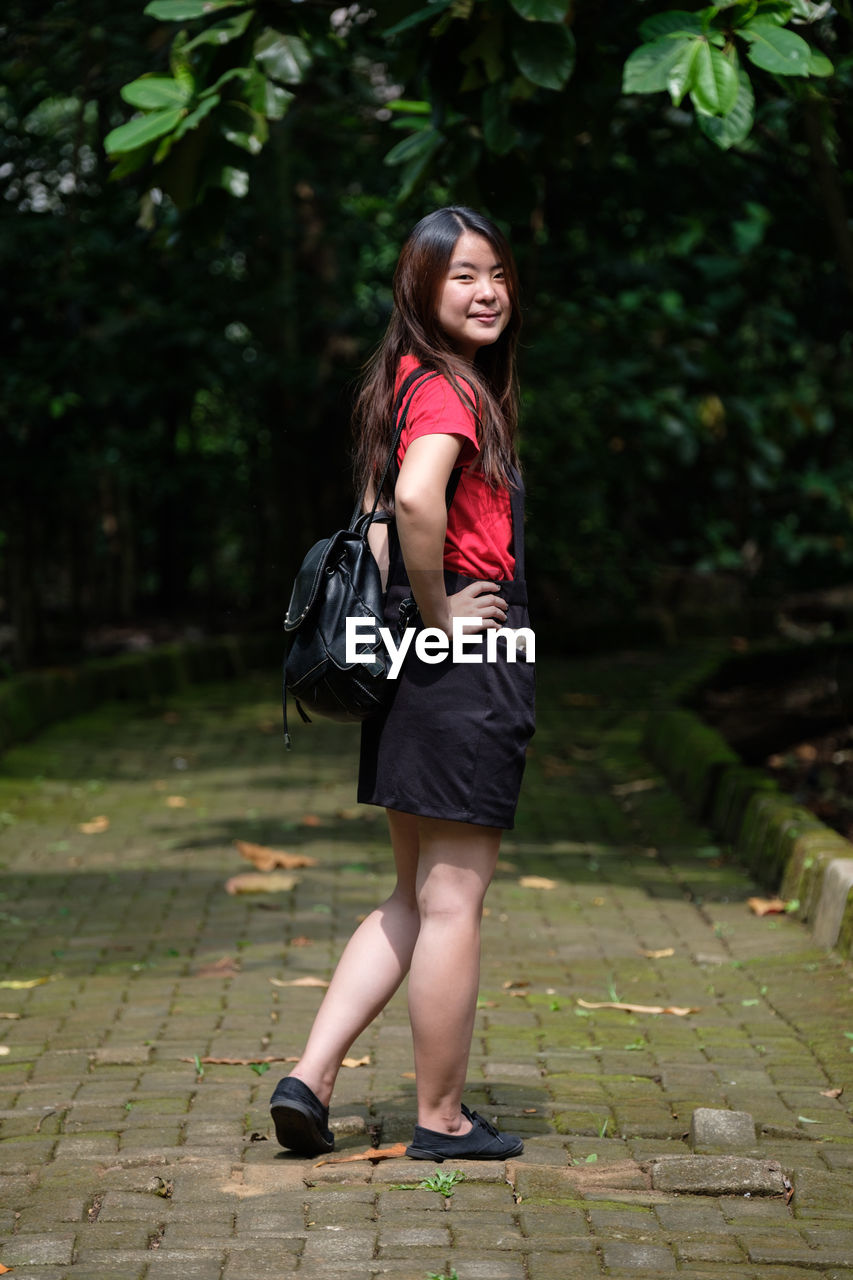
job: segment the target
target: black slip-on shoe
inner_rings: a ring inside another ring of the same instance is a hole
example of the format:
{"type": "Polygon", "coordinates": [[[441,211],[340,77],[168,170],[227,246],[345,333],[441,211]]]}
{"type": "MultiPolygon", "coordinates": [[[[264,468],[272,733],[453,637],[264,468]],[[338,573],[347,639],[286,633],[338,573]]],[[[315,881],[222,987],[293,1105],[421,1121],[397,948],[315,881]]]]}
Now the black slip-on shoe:
{"type": "Polygon", "coordinates": [[[461,1112],[472,1121],[472,1129],[463,1135],[457,1136],[429,1130],[420,1126],[415,1126],[413,1142],[406,1150],[406,1155],[413,1159],[430,1160],[440,1163],[446,1160],[478,1160],[501,1159],[517,1156],[523,1152],[523,1140],[516,1135],[501,1134],[496,1128],[477,1113],[471,1113],[463,1103],[461,1112]]]}
{"type": "Polygon", "coordinates": [[[334,1136],[328,1128],[328,1108],[323,1106],[311,1089],[300,1080],[291,1076],[280,1080],[270,1100],[270,1112],[275,1125],[277,1141],[284,1147],[298,1155],[308,1157],[328,1153],[334,1149],[334,1136]]]}

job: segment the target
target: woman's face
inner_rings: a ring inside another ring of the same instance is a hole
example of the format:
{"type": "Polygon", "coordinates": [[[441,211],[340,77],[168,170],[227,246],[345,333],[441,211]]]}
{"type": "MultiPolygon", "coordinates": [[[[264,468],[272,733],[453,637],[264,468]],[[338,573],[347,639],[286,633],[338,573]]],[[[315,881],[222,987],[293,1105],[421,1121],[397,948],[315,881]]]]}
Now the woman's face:
{"type": "Polygon", "coordinates": [[[497,341],[510,319],[511,307],[502,264],[496,260],[495,251],[487,239],[471,231],[465,231],[456,243],[439,296],[437,320],[459,355],[472,362],[479,348],[497,341]]]}

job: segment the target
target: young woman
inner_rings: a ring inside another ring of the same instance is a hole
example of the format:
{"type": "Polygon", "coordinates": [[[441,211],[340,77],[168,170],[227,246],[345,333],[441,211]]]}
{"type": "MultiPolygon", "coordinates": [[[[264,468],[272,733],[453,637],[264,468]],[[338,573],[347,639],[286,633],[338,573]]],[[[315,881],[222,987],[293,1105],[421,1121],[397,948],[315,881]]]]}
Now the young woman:
{"type": "MultiPolygon", "coordinates": [[[[394,893],[361,924],[342,955],[297,1066],[277,1087],[270,1102],[278,1141],[305,1157],[333,1149],[327,1109],[341,1062],[353,1042],[385,1005],[407,975],[417,1083],[418,1121],[407,1154],[420,1159],[501,1159],[521,1153],[522,1139],[500,1133],[462,1103],[477,1001],[482,903],[497,862],[502,830],[512,827],[528,741],[533,732],[533,666],[523,659],[507,661],[507,639],[493,636],[496,661],[425,661],[409,649],[389,713],[363,726],[358,800],[386,806],[397,876],[394,893]]],[[[371,500],[393,435],[393,408],[402,387],[406,389],[407,418],[398,453],[398,476],[382,497],[396,524],[373,524],[369,534],[374,554],[388,576],[386,619],[395,619],[402,598],[413,593],[422,625],[451,638],[455,619],[465,619],[466,647],[476,654],[473,633],[528,626],[523,574],[523,504],[515,447],[517,404],[515,352],[520,321],[517,277],[510,248],[498,227],[469,209],[451,206],[419,221],[402,250],[394,280],[394,312],[382,345],[370,366],[357,404],[357,470],[371,500]]]]}

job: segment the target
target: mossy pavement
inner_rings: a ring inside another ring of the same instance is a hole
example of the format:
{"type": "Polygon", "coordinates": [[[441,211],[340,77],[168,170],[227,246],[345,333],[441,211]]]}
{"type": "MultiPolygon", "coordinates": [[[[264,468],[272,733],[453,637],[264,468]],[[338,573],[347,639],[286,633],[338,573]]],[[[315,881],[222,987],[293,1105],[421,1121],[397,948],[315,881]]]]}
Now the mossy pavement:
{"type": "MultiPolygon", "coordinates": [[[[292,754],[282,749],[274,673],[192,689],[129,708],[113,704],[53,727],[0,759],[0,943],[5,964],[0,992],[0,1261],[17,1280],[157,1280],[452,1276],[462,1280],[562,1280],[603,1275],[779,1280],[802,1276],[853,1280],[853,970],[789,916],[756,918],[745,905],[758,886],[686,812],[640,746],[657,694],[696,661],[696,655],[627,654],[540,665],[539,718],[515,832],[507,833],[484,924],[484,974],[466,1100],[527,1141],[524,1156],[505,1165],[470,1164],[452,1194],[400,1187],[429,1177],[434,1167],[405,1160],[316,1165],[280,1151],[270,1130],[267,1097],[286,1064],[204,1065],[204,1057],[255,1059],[296,1055],[323,990],[294,980],[327,978],[351,928],[391,886],[384,815],[353,800],[358,731],[345,726],[295,724],[292,754]],[[685,1139],[694,1107],[747,1110],[756,1122],[756,1157],[780,1163],[791,1185],[787,1196],[677,1194],[650,1189],[642,1174],[653,1157],[688,1154],[685,1139]],[[224,881],[245,869],[235,839],[315,857],[284,893],[230,896],[224,881]],[[584,1008],[580,1000],[692,1009],[686,1016],[584,1008]]],[[[404,992],[351,1050],[364,1064],[343,1069],[331,1109],[341,1155],[408,1140],[414,1119],[414,1085],[404,992]]]]}

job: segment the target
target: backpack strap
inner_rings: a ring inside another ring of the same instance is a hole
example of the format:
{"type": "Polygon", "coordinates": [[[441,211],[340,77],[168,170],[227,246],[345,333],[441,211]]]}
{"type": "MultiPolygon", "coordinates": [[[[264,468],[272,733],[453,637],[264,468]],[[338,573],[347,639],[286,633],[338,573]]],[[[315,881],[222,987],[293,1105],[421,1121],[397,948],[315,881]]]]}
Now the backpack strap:
{"type": "MultiPolygon", "coordinates": [[[[395,398],[393,417],[396,426],[383,471],[375,492],[373,505],[364,528],[364,533],[376,516],[379,500],[397,451],[414,394],[415,384],[422,380],[423,383],[440,376],[437,372],[418,367],[407,376],[395,398]],[[406,399],[411,389],[412,394],[406,399]]],[[[365,484],[359,497],[348,529],[353,530],[364,514],[363,507],[367,489],[365,484]]]]}

